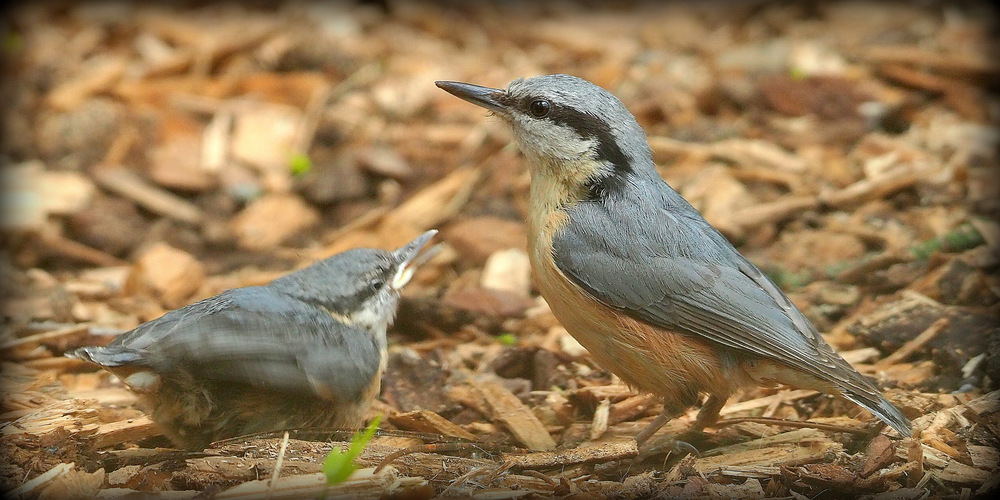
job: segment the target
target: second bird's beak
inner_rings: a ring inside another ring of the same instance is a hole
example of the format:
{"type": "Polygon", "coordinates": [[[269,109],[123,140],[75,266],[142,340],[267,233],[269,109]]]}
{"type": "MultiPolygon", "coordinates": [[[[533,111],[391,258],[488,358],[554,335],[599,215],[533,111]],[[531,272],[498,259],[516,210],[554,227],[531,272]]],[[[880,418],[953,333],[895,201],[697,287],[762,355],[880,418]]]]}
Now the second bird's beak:
{"type": "Polygon", "coordinates": [[[433,247],[428,251],[420,255],[421,250],[433,236],[437,234],[437,230],[432,229],[422,234],[407,244],[393,252],[396,257],[400,260],[397,270],[390,284],[393,289],[399,290],[409,282],[417,268],[438,253],[434,251],[438,246],[433,247]]]}
{"type": "Polygon", "coordinates": [[[482,107],[494,112],[502,114],[506,113],[507,109],[506,105],[502,103],[501,98],[506,94],[505,90],[486,87],[465,83],[450,81],[436,81],[436,86],[466,101],[482,107]]]}

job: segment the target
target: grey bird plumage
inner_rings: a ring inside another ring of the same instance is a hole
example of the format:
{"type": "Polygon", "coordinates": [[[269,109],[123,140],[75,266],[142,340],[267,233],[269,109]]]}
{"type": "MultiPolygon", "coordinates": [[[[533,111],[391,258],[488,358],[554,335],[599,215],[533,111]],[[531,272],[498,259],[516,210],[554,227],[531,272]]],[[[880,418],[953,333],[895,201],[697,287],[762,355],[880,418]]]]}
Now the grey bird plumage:
{"type": "Polygon", "coordinates": [[[105,347],[83,347],[67,355],[93,362],[110,370],[141,396],[139,401],[176,443],[198,450],[213,441],[227,437],[295,427],[336,427],[357,425],[377,392],[386,349],[386,330],[395,315],[400,289],[410,278],[415,257],[436,231],[429,231],[394,252],[368,248],[348,250],[264,285],[233,289],[167,313],[124,334],[105,347]]]}
{"type": "MultiPolygon", "coordinates": [[[[609,92],[585,80],[567,75],[546,75],[513,81],[505,90],[454,82],[438,82],[438,87],[493,112],[510,124],[521,149],[532,163],[532,245],[540,249],[533,262],[549,303],[565,302],[560,320],[572,323],[579,332],[569,331],[596,346],[611,345],[597,335],[596,319],[580,319],[583,301],[559,298],[575,289],[547,282],[563,277],[610,310],[656,328],[711,342],[723,367],[744,366],[749,374],[763,360],[802,374],[802,385],[834,390],[870,411],[906,437],[911,425],[899,409],[887,401],[872,381],[855,370],[826,343],[812,325],[777,286],[739,252],[688,203],[658,175],[644,131],[622,102],[609,92]],[[538,272],[552,264],[558,271],[538,272]]],[[[692,381],[683,391],[683,399],[712,390],[692,381]]]]}

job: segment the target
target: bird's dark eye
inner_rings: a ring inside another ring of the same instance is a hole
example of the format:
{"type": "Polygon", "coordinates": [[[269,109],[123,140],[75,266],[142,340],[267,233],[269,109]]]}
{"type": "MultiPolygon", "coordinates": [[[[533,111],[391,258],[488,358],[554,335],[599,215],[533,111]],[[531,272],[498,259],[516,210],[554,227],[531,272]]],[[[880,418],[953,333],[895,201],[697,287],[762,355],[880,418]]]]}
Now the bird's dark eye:
{"type": "Polygon", "coordinates": [[[551,108],[551,103],[545,99],[534,100],[534,101],[530,103],[529,110],[532,115],[539,118],[546,116],[550,112],[551,108]]]}
{"type": "Polygon", "coordinates": [[[371,292],[375,292],[379,290],[383,285],[384,281],[380,279],[372,279],[368,284],[369,289],[371,292]]]}

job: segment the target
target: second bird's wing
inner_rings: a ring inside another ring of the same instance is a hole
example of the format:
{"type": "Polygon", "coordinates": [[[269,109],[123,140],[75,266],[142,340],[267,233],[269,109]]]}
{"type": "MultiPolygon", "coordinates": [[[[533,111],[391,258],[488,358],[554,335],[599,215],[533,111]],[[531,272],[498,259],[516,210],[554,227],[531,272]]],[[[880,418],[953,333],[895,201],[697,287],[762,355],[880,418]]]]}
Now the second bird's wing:
{"type": "Polygon", "coordinates": [[[98,353],[91,347],[90,359],[105,365],[132,364],[148,366],[164,374],[183,369],[200,380],[244,384],[273,390],[315,395],[342,401],[358,399],[376,376],[381,357],[378,341],[373,335],[335,320],[326,312],[283,294],[276,293],[264,287],[248,287],[233,290],[168,313],[125,334],[98,353]]]}

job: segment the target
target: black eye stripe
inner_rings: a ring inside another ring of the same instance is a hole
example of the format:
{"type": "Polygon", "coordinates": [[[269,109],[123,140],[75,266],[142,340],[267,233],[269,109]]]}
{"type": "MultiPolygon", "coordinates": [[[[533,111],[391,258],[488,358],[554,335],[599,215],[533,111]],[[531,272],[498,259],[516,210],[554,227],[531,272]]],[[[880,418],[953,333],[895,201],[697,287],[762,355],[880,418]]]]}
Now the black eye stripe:
{"type": "Polygon", "coordinates": [[[627,157],[615,139],[609,124],[594,115],[566,106],[561,105],[541,97],[524,97],[518,103],[519,107],[530,115],[534,116],[531,110],[533,103],[543,99],[549,103],[550,108],[544,116],[539,118],[551,121],[556,124],[566,126],[572,129],[581,137],[585,139],[593,139],[597,141],[596,155],[597,159],[606,161],[614,166],[614,173],[608,176],[592,179],[587,185],[591,199],[603,198],[612,192],[618,191],[624,188],[624,179],[631,170],[631,166],[627,157]]]}

